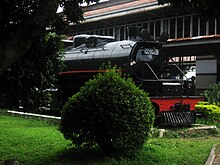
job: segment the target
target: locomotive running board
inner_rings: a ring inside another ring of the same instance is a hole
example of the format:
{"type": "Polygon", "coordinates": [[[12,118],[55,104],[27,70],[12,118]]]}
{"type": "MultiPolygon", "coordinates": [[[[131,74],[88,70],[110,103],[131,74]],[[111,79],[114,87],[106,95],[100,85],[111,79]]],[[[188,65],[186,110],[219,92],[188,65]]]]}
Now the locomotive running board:
{"type": "Polygon", "coordinates": [[[195,123],[196,115],[195,116],[195,111],[185,111],[177,112],[171,111],[173,112],[164,112],[160,114],[160,116],[159,125],[164,126],[189,126],[194,123],[195,123]]]}

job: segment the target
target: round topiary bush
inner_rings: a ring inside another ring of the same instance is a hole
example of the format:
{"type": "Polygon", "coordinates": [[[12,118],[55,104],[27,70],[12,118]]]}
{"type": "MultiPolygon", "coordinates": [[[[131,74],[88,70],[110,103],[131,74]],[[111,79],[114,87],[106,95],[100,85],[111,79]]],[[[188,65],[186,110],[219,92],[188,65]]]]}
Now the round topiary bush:
{"type": "Polygon", "coordinates": [[[63,107],[61,123],[61,131],[66,139],[71,139],[74,145],[81,146],[97,144],[105,154],[111,154],[123,156],[133,155],[140,149],[147,139],[149,131],[153,124],[154,118],[154,111],[148,96],[148,94],[136,87],[133,81],[129,78],[122,77],[122,74],[115,69],[111,69],[106,72],[98,74],[94,78],[90,80],[81,88],[79,92],[73,95],[63,107]]]}

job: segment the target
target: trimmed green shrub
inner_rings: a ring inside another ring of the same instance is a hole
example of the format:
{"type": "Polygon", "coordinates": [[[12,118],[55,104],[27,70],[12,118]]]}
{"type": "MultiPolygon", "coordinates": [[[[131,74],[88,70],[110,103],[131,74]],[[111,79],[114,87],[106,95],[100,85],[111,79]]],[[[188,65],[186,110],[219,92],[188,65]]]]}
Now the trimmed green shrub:
{"type": "Polygon", "coordinates": [[[90,80],[81,88],[79,92],[72,96],[64,106],[62,113],[61,126],[61,131],[66,139],[70,139],[77,147],[98,145],[103,152],[108,155],[131,156],[138,152],[146,141],[154,120],[154,111],[153,109],[147,93],[135,86],[134,82],[129,78],[124,77],[114,68],[104,73],[100,73],[90,80]]]}
{"type": "Polygon", "coordinates": [[[209,105],[209,102],[203,101],[201,101],[195,104],[197,105],[195,106],[199,105],[203,106],[204,105],[209,105]]]}
{"type": "Polygon", "coordinates": [[[205,118],[207,121],[209,117],[212,120],[220,120],[220,107],[219,107],[216,105],[210,104],[207,102],[200,102],[196,104],[195,107],[196,111],[202,113],[205,117],[205,118]]]}

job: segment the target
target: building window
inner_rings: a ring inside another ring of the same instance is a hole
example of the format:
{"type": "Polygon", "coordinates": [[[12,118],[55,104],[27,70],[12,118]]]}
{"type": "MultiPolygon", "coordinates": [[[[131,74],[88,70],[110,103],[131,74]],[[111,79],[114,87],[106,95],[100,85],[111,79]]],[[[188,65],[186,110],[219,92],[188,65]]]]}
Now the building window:
{"type": "Polygon", "coordinates": [[[214,35],[215,33],[215,19],[210,19],[209,22],[209,35],[214,35]]]}
{"type": "Polygon", "coordinates": [[[186,38],[190,37],[190,16],[188,16],[184,18],[184,37],[186,38]]]}
{"type": "Polygon", "coordinates": [[[218,18],[217,21],[217,31],[216,29],[218,35],[219,33],[220,35],[220,18],[218,18]]]}
{"type": "Polygon", "coordinates": [[[108,36],[109,34],[108,29],[105,29],[104,31],[104,35],[108,36]]]}
{"type": "Polygon", "coordinates": [[[160,37],[161,33],[161,21],[156,21],[155,24],[155,38],[156,38],[160,37]]]}
{"type": "Polygon", "coordinates": [[[98,34],[101,35],[105,34],[103,33],[103,29],[102,29],[100,30],[99,30],[98,34]]]}
{"type": "Polygon", "coordinates": [[[125,29],[124,31],[125,27],[123,26],[121,26],[120,29],[120,40],[125,40],[125,29]]]}
{"type": "Polygon", "coordinates": [[[206,34],[206,20],[202,18],[200,18],[200,36],[205,36],[206,34]]]}
{"type": "Polygon", "coordinates": [[[116,40],[120,40],[120,27],[116,27],[114,28],[114,32],[113,36],[114,36],[116,40]]]}
{"type": "Polygon", "coordinates": [[[146,22],[144,23],[143,24],[143,28],[144,28],[149,30],[149,28],[148,24],[150,24],[146,22]]]}
{"type": "Polygon", "coordinates": [[[198,15],[194,15],[193,18],[193,37],[198,36],[199,36],[199,30],[200,32],[199,27],[199,19],[198,15]]]}
{"type": "Polygon", "coordinates": [[[155,37],[155,22],[150,22],[150,29],[149,29],[151,36],[155,37]]]}
{"type": "Polygon", "coordinates": [[[183,18],[181,17],[179,18],[177,18],[177,38],[183,38],[183,18]]]}
{"type": "Polygon", "coordinates": [[[175,26],[176,22],[175,24],[176,20],[175,18],[172,19],[170,19],[170,37],[171,39],[175,39],[176,38],[175,33],[175,26]]]}
{"type": "Polygon", "coordinates": [[[109,31],[109,36],[113,36],[113,28],[110,28],[109,31]]]}
{"type": "Polygon", "coordinates": [[[169,33],[169,22],[166,18],[166,20],[163,20],[163,24],[162,31],[163,33],[165,31],[169,33]]]}

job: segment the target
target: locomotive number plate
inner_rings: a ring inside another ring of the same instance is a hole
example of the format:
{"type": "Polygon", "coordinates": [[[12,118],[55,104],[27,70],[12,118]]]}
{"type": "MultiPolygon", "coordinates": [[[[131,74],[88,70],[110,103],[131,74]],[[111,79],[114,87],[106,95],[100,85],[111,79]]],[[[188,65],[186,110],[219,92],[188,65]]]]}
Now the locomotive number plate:
{"type": "Polygon", "coordinates": [[[159,55],[159,49],[149,48],[145,48],[144,53],[146,55],[159,55]]]}

